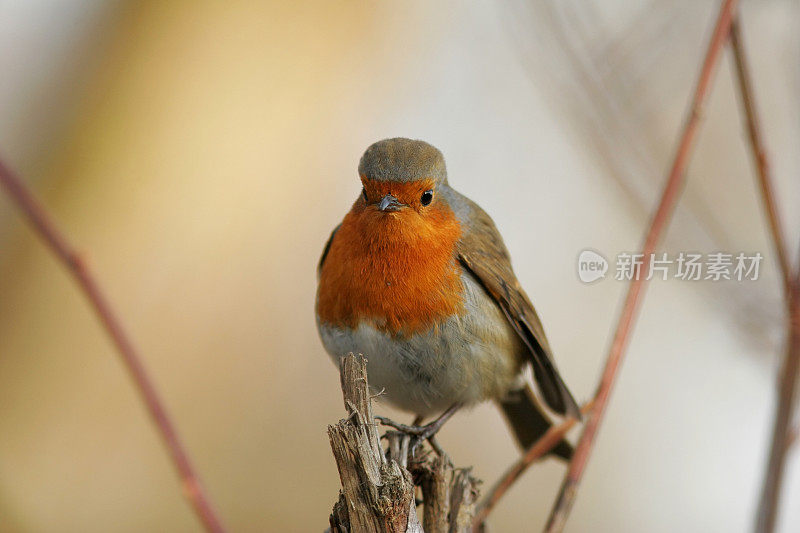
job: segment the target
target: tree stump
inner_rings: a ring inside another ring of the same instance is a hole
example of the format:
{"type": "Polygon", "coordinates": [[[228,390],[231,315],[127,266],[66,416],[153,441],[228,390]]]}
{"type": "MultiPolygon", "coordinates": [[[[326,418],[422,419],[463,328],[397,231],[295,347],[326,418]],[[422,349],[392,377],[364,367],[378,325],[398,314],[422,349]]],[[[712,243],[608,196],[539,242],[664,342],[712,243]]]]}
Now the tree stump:
{"type": "Polygon", "coordinates": [[[348,354],[340,361],[340,377],[347,417],[328,427],[328,434],[340,477],[342,488],[330,518],[330,530],[335,533],[413,533],[425,531],[429,533],[470,532],[478,494],[478,481],[471,476],[469,469],[455,469],[447,457],[441,457],[426,447],[420,446],[405,468],[407,445],[399,445],[395,433],[387,454],[381,446],[377,426],[373,415],[366,371],[367,360],[361,355],[348,354]],[[420,524],[415,496],[418,486],[422,495],[423,519],[420,524]],[[398,450],[404,455],[398,457],[398,450]]]}

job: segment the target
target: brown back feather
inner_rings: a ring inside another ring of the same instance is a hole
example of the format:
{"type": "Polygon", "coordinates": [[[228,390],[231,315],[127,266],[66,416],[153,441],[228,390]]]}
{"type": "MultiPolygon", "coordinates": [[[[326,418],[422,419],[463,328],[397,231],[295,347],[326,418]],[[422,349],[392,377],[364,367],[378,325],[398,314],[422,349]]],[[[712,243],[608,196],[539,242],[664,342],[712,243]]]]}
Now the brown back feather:
{"type": "Polygon", "coordinates": [[[513,272],[509,254],[502,239],[491,218],[476,204],[470,201],[472,210],[468,225],[462,228],[462,236],[457,245],[458,260],[479,282],[499,306],[514,329],[527,346],[535,377],[546,402],[557,414],[570,414],[580,419],[580,410],[557,370],[552,357],[552,353],[540,320],[533,306],[513,272]]]}

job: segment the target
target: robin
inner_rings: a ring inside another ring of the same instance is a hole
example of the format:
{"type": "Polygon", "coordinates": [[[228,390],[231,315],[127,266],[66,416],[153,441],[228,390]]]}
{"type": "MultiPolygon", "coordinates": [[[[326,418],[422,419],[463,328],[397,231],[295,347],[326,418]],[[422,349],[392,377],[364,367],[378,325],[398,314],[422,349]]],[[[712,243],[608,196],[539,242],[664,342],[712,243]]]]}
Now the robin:
{"type": "MultiPolygon", "coordinates": [[[[362,353],[368,358],[368,381],[390,403],[417,416],[414,425],[391,424],[421,439],[430,438],[457,409],[486,400],[497,401],[520,446],[528,449],[553,423],[520,373],[530,363],[543,400],[554,413],[580,418],[579,408],[557,370],[540,319],[512,270],[509,253],[492,219],[478,205],[449,186],[442,152],[426,142],[394,137],[374,143],[364,152],[358,168],[363,190],[340,225],[334,230],[320,258],[316,311],[318,330],[325,348],[335,361],[349,352],[362,353]],[[426,418],[439,416],[425,426],[420,425],[426,418]]],[[[568,460],[573,450],[565,440],[553,449],[554,454],[568,460]]]]}

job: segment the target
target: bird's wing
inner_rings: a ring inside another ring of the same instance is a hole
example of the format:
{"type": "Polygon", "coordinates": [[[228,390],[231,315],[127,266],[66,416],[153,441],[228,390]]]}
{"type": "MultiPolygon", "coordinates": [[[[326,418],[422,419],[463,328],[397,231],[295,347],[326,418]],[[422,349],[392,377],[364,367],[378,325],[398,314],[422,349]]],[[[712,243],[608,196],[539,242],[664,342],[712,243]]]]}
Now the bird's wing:
{"type": "Polygon", "coordinates": [[[330,249],[333,239],[341,224],[340,224],[335,227],[325,245],[317,266],[317,271],[318,275],[320,274],[322,267],[330,249]]]}
{"type": "Polygon", "coordinates": [[[508,321],[527,347],[536,380],[547,404],[558,414],[570,414],[580,419],[580,409],[560,376],[552,358],[551,350],[538,315],[513,272],[509,254],[502,239],[491,218],[476,204],[470,202],[471,212],[470,223],[461,226],[463,232],[457,247],[458,259],[464,268],[473,275],[504,313],[508,321]]]}

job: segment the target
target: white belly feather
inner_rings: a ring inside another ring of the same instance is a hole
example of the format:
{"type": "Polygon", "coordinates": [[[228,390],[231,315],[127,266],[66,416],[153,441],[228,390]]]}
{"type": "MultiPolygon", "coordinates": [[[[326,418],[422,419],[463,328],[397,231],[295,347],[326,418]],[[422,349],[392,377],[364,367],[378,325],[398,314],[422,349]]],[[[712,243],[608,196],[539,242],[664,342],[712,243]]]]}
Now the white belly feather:
{"type": "Polygon", "coordinates": [[[325,324],[317,324],[324,346],[337,364],[341,356],[351,352],[364,354],[368,361],[367,369],[371,388],[375,391],[383,391],[381,397],[399,408],[424,416],[438,414],[454,403],[473,404],[485,399],[502,397],[509,389],[519,386],[520,355],[525,349],[498,307],[468,273],[461,275],[465,291],[464,312],[461,316],[453,317],[426,332],[415,334],[409,338],[393,337],[364,322],[355,330],[345,329],[325,324]]]}

